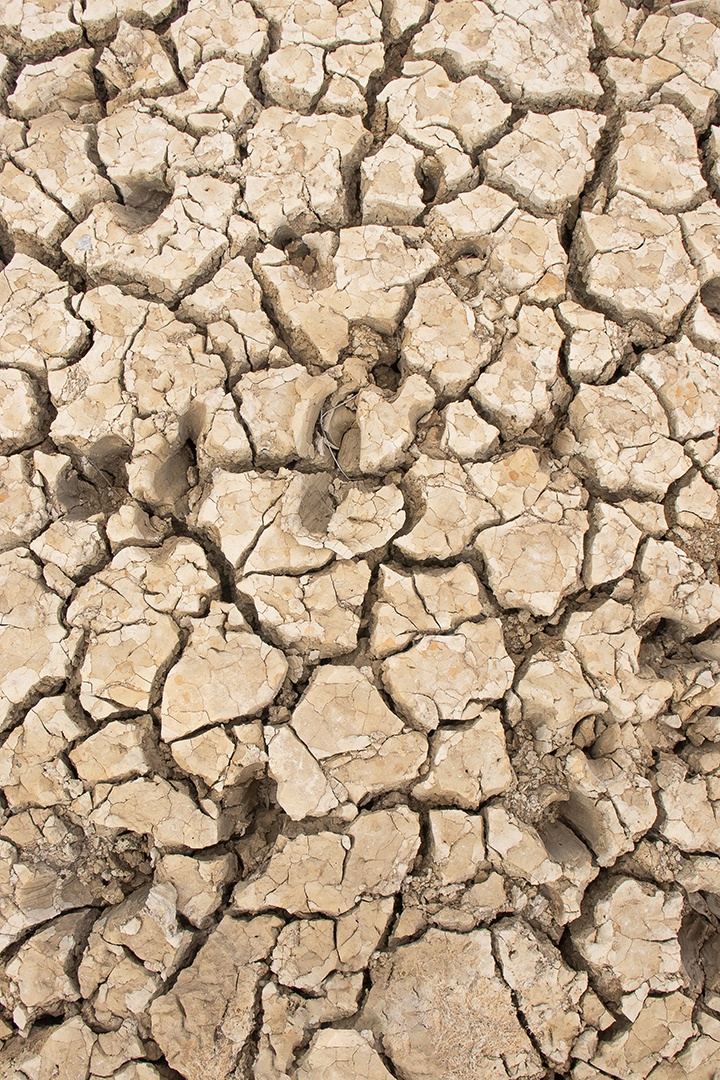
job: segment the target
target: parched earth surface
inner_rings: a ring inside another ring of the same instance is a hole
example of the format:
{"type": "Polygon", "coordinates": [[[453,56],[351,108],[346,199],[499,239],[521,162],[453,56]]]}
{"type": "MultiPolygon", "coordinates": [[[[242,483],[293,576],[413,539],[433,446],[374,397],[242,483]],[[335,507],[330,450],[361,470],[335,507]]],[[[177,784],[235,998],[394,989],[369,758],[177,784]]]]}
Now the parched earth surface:
{"type": "Polygon", "coordinates": [[[720,2],[587,0],[4,0],[0,7],[0,1079],[10,1080],[715,1080],[720,1074],[720,552],[720,2]]]}

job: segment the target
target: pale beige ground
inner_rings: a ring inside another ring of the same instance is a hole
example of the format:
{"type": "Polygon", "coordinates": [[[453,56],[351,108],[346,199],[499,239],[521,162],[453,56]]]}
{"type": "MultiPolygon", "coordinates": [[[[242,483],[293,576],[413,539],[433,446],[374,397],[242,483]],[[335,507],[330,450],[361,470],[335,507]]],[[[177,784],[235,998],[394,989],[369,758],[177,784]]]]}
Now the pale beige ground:
{"type": "Polygon", "coordinates": [[[0,1080],[716,1080],[720,1075],[720,105],[720,1],[606,0],[0,0],[0,786],[0,1080]]]}

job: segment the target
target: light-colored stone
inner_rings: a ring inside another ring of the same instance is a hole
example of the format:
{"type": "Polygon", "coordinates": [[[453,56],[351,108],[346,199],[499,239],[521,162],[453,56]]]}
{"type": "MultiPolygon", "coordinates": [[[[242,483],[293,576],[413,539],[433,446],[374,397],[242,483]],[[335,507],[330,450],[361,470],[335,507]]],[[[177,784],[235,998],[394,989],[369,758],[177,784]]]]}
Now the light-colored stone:
{"type": "Polygon", "coordinates": [[[404,475],[404,485],[408,493],[410,505],[418,508],[411,521],[411,528],[393,542],[400,554],[416,560],[457,557],[464,551],[480,528],[495,524],[499,518],[491,504],[486,500],[458,463],[440,460],[421,455],[404,475]]]}
{"type": "Polygon", "coordinates": [[[252,548],[263,529],[275,516],[272,512],[286,489],[287,481],[283,476],[251,471],[237,473],[217,470],[211,477],[194,509],[193,518],[198,527],[209,535],[210,539],[219,546],[226,559],[235,567],[240,566],[252,548]]]}
{"type": "Polygon", "coordinates": [[[322,49],[306,44],[288,44],[273,52],[261,69],[261,83],[269,104],[303,113],[310,112],[313,104],[323,88],[325,73],[323,61],[324,55],[322,49]]]}
{"type": "Polygon", "coordinates": [[[142,97],[153,98],[165,94],[178,92],[181,88],[169,57],[158,36],[153,31],[141,29],[121,20],[115,38],[103,51],[97,64],[97,69],[102,76],[112,99],[117,104],[142,97]]]}
{"type": "Polygon", "coordinates": [[[327,525],[327,537],[324,541],[324,546],[335,552],[337,557],[345,559],[381,550],[403,526],[406,517],[402,492],[394,485],[386,484],[378,488],[371,483],[353,484],[342,490],[341,498],[327,525]]]}
{"type": "Polygon", "coordinates": [[[89,631],[88,646],[82,668],[81,701],[96,719],[106,718],[126,709],[146,710],[154,698],[159,673],[164,674],[179,649],[180,631],[170,613],[193,615],[206,614],[210,598],[219,592],[218,580],[198,544],[175,536],[159,549],[127,547],[121,550],[107,567],[76,592],[68,611],[68,622],[89,631]]]}
{"type": "Polygon", "coordinates": [[[70,288],[49,268],[29,257],[18,253],[14,256],[0,274],[0,311],[3,321],[4,330],[0,346],[0,365],[14,367],[42,377],[50,366],[61,366],[78,355],[89,338],[89,330],[85,323],[75,315],[67,302],[71,294],[70,288]]]}
{"type": "Polygon", "coordinates": [[[441,885],[461,884],[474,878],[485,864],[484,821],[481,815],[468,814],[456,809],[430,810],[429,817],[431,870],[441,885]]]}
{"type": "Polygon", "coordinates": [[[637,369],[638,373],[651,385],[667,414],[672,437],[682,441],[692,438],[697,439],[716,430],[720,419],[720,360],[714,356],[695,348],[686,337],[655,351],[644,354],[637,369]]]}
{"type": "Polygon", "coordinates": [[[588,984],[587,975],[573,970],[565,962],[559,950],[546,938],[520,919],[507,919],[494,924],[492,934],[504,979],[517,996],[518,1005],[543,1054],[555,1069],[567,1068],[574,1041],[584,1027],[580,1011],[580,1002],[588,984]]]}
{"type": "Polygon", "coordinates": [[[2,484],[3,501],[0,505],[0,550],[6,551],[31,541],[40,534],[49,521],[49,511],[43,491],[41,477],[33,468],[27,456],[13,455],[9,457],[0,457],[0,477],[2,484]]]}
{"type": "Polygon", "coordinates": [[[172,192],[174,179],[179,169],[192,170],[192,156],[196,142],[188,135],[177,131],[165,120],[153,114],[145,104],[132,104],[116,109],[98,124],[97,152],[113,185],[118,189],[126,205],[150,212],[154,201],[160,202],[172,192]]]}
{"type": "Polygon", "coordinates": [[[312,377],[302,365],[297,364],[287,367],[250,373],[241,376],[233,391],[240,402],[240,414],[247,425],[254,448],[256,463],[264,466],[285,464],[290,461],[309,459],[313,451],[313,436],[323,402],[336,388],[335,380],[327,373],[312,377]]]}
{"type": "Polygon", "coordinates": [[[104,177],[92,159],[94,149],[90,130],[78,122],[71,122],[63,112],[52,112],[30,122],[26,137],[26,147],[16,153],[15,159],[23,168],[34,175],[48,194],[62,204],[68,214],[78,221],[85,217],[98,202],[115,200],[116,193],[109,179],[104,177]]]}
{"type": "Polygon", "coordinates": [[[198,735],[178,739],[172,742],[170,750],[175,761],[186,774],[199,777],[215,791],[222,791],[235,748],[235,744],[223,727],[216,726],[203,729],[198,735]]]}
{"type": "Polygon", "coordinates": [[[589,533],[583,569],[583,581],[587,588],[591,589],[597,585],[623,577],[633,566],[638,544],[642,537],[642,532],[620,507],[598,501],[591,511],[589,533]]]}
{"type": "Polygon", "coordinates": [[[324,773],[313,754],[288,726],[275,729],[266,727],[265,735],[268,748],[268,774],[277,784],[277,802],[293,821],[325,816],[338,805],[338,801],[324,773]]]}
{"type": "Polygon", "coordinates": [[[92,73],[94,64],[94,49],[81,48],[42,63],[25,65],[19,75],[14,89],[8,100],[9,115],[25,120],[30,120],[56,110],[63,110],[70,118],[88,122],[101,117],[101,106],[97,99],[92,73]]]}
{"type": "Polygon", "coordinates": [[[35,1073],[38,1078],[51,1077],[54,1071],[56,1075],[71,1060],[75,1069],[75,1075],[89,1075],[91,1055],[96,1044],[97,1036],[78,1014],[57,1025],[38,1029],[28,1044],[25,1040],[16,1048],[18,1052],[9,1062],[9,1067],[18,1075],[35,1073]]]}
{"type": "Polygon", "coordinates": [[[584,536],[588,528],[588,514],[583,508],[586,498],[582,489],[569,484],[566,491],[547,489],[529,510],[509,522],[483,530],[475,541],[475,547],[483,556],[490,586],[498,602],[505,608],[519,608],[530,611],[534,615],[552,615],[564,597],[580,589],[584,536]]]}
{"type": "Polygon", "coordinates": [[[299,1080],[342,1080],[351,1074],[358,1080],[391,1080],[392,1075],[385,1067],[380,1057],[371,1045],[371,1039],[360,1032],[349,1030],[324,1030],[316,1033],[307,1052],[303,1057],[297,1072],[299,1080]]]}
{"type": "MultiPolygon", "coordinates": [[[[371,80],[381,75],[385,62],[385,49],[382,41],[378,40],[350,42],[342,45],[326,54],[326,68],[336,80],[341,79],[353,82],[364,97],[367,93],[371,80]]],[[[377,16],[377,3],[357,4],[346,10],[345,15],[351,17],[352,12],[357,17],[365,16],[367,20],[368,37],[375,35],[379,29],[372,16],[377,16]]],[[[361,112],[366,112],[366,102],[361,112]]],[[[356,37],[363,36],[357,33],[356,37]]]]}
{"type": "Polygon", "coordinates": [[[403,370],[420,374],[427,379],[441,401],[461,396],[485,365],[489,362],[491,354],[491,341],[477,332],[474,314],[471,308],[460,300],[441,277],[418,287],[414,303],[405,320],[401,349],[401,359],[403,370]]]}
{"type": "Polygon", "coordinates": [[[369,960],[388,928],[393,914],[394,902],[392,897],[361,901],[355,908],[340,916],[336,921],[335,945],[342,970],[359,971],[366,967],[369,960]]]}
{"type": "Polygon", "coordinates": [[[153,726],[151,717],[147,716],[132,720],[122,720],[110,722],[99,731],[85,739],[72,749],[68,755],[79,777],[88,786],[104,782],[130,779],[136,776],[145,776],[151,771],[153,763],[153,726]]]}
{"type": "Polygon", "coordinates": [[[720,209],[714,201],[710,200],[703,203],[696,209],[679,215],[679,220],[688,252],[697,268],[702,282],[712,281],[720,272],[720,261],[717,250],[718,235],[720,237],[720,209]]]}
{"type": "Polygon", "coordinates": [[[566,369],[570,381],[575,387],[585,383],[605,383],[611,378],[624,355],[627,344],[626,336],[620,326],[600,313],[583,307],[572,301],[563,301],[558,308],[558,317],[560,322],[569,332],[566,354],[566,369]]]}
{"type": "Polygon", "coordinates": [[[398,891],[414,861],[420,844],[418,815],[401,806],[395,809],[361,813],[343,834],[324,832],[300,835],[291,840],[282,835],[277,840],[269,862],[259,876],[239,883],[233,894],[234,908],[242,912],[254,912],[281,907],[293,914],[323,913],[334,917],[348,911],[364,898],[390,896],[398,891]]]}
{"type": "Polygon", "coordinates": [[[157,973],[164,981],[173,975],[186,959],[196,936],[192,931],[183,930],[178,923],[176,909],[176,892],[172,885],[167,883],[146,886],[134,892],[118,905],[107,909],[94,925],[88,947],[92,951],[94,939],[100,938],[106,945],[120,947],[130,952],[151,972],[157,973]]]}
{"type": "Polygon", "coordinates": [[[473,720],[480,716],[485,704],[500,699],[511,684],[515,667],[505,649],[501,623],[499,619],[486,619],[478,623],[463,623],[450,634],[428,636],[406,651],[383,662],[383,681],[399,711],[415,726],[424,731],[432,731],[443,721],[473,720]]]}
{"type": "Polygon", "coordinates": [[[309,992],[318,992],[325,977],[336,968],[339,962],[334,943],[335,925],[331,919],[314,919],[289,922],[282,928],[272,955],[271,968],[281,984],[309,992]]]}
{"type": "Polygon", "coordinates": [[[511,521],[532,508],[546,489],[550,480],[550,473],[546,464],[537,451],[527,446],[522,446],[492,462],[470,466],[465,470],[475,486],[493,506],[503,522],[511,521]]]}
{"type": "Polygon", "coordinates": [[[234,62],[246,68],[252,68],[267,51],[266,21],[257,17],[251,4],[242,0],[213,0],[209,4],[191,0],[185,13],[172,24],[171,36],[177,52],[180,69],[185,79],[190,79],[204,63],[219,58],[234,62]]]}
{"type": "Polygon", "coordinates": [[[177,896],[176,901],[177,910],[195,926],[203,928],[211,924],[213,914],[222,903],[225,890],[237,874],[237,858],[231,853],[214,856],[198,857],[179,854],[167,854],[160,859],[156,868],[156,880],[161,884],[167,882],[175,888],[177,896]]]}
{"type": "Polygon", "coordinates": [[[475,75],[457,82],[452,81],[440,65],[429,61],[410,61],[403,66],[401,78],[391,81],[378,96],[378,101],[387,108],[388,125],[391,133],[397,133],[431,155],[442,193],[451,195],[472,188],[475,174],[471,155],[500,130],[510,114],[510,110],[493,88],[475,75]]]}
{"type": "Polygon", "coordinates": [[[220,58],[204,62],[193,77],[189,79],[187,90],[181,93],[155,99],[155,106],[167,120],[196,137],[224,132],[234,133],[244,131],[256,116],[258,106],[244,81],[245,68],[243,64],[220,58]]]}
{"type": "Polygon", "coordinates": [[[441,441],[441,449],[457,458],[460,462],[474,462],[486,460],[497,448],[500,434],[498,428],[484,420],[477,412],[470,401],[465,400],[457,402],[450,402],[443,411],[444,425],[441,441]]]}
{"type": "Polygon", "coordinates": [[[86,733],[85,723],[78,717],[71,715],[62,697],[46,697],[28,712],[23,722],[11,731],[0,749],[0,780],[7,803],[14,808],[29,806],[54,806],[60,803],[67,803],[82,793],[82,785],[78,785],[62,756],[72,741],[86,733]]]}
{"type": "Polygon", "coordinates": [[[638,574],[640,583],[635,599],[636,625],[642,627],[660,618],[666,618],[673,624],[680,636],[694,636],[704,631],[720,617],[720,586],[707,579],[701,566],[687,556],[685,552],[670,541],[657,541],[651,538],[642,546],[638,561],[638,574]]]}
{"type": "Polygon", "coordinates": [[[46,564],[50,564],[63,572],[69,578],[77,580],[102,567],[108,557],[108,551],[102,526],[102,518],[98,515],[93,519],[85,521],[72,521],[65,517],[52,522],[45,531],[30,544],[30,549],[46,564]]]}
{"type": "Polygon", "coordinates": [[[25,254],[51,262],[57,263],[57,247],[72,229],[72,220],[55,201],[46,194],[33,176],[18,169],[13,163],[7,161],[0,172],[0,218],[12,237],[17,250],[25,254]]]}
{"type": "Polygon", "coordinates": [[[629,753],[619,750],[613,755],[594,759],[586,756],[581,750],[572,750],[565,760],[564,769],[569,799],[561,809],[561,817],[578,833],[593,852],[600,866],[612,865],[619,856],[632,849],[634,845],[656,822],[657,811],[650,782],[637,769],[629,753]]]}
{"type": "Polygon", "coordinates": [[[662,760],[656,772],[658,788],[658,801],[659,811],[658,830],[666,839],[675,844],[683,851],[720,853],[720,848],[716,837],[718,808],[709,796],[708,780],[702,776],[687,776],[687,768],[682,761],[662,760]]]}
{"type": "Polygon", "coordinates": [[[117,1030],[124,1017],[146,1024],[145,1014],[149,1003],[162,987],[162,981],[159,975],[150,971],[135,957],[121,946],[111,945],[104,941],[100,934],[91,934],[78,969],[78,980],[82,996],[86,999],[91,999],[93,1011],[99,1022],[117,1030]]]}
{"type": "Polygon", "coordinates": [[[497,231],[502,224],[518,208],[513,199],[489,186],[482,184],[468,192],[460,195],[448,203],[433,207],[427,217],[428,238],[433,245],[450,257],[472,250],[480,254],[479,242],[497,231]]]}
{"type": "Polygon", "coordinates": [[[691,999],[678,992],[674,992],[663,996],[647,998],[632,1027],[602,1042],[591,1063],[612,1076],[629,1080],[644,1080],[658,1061],[674,1058],[694,1033],[694,1026],[692,1020],[693,1004],[691,999]]]}
{"type": "Polygon", "coordinates": [[[443,60],[461,75],[484,74],[500,83],[510,99],[532,105],[557,106],[571,99],[585,106],[593,104],[603,92],[600,82],[591,72],[588,56],[593,41],[590,23],[577,0],[560,0],[559,4],[543,0],[518,11],[509,0],[495,0],[491,3],[468,0],[454,6],[445,0],[434,9],[430,21],[413,40],[412,55],[443,60]]]}
{"type": "Polygon", "coordinates": [[[641,665],[639,656],[642,640],[633,628],[634,614],[631,606],[608,598],[587,611],[572,612],[563,635],[564,641],[576,654],[584,671],[608,705],[612,717],[621,723],[636,716],[648,721],[658,714],[672,694],[672,684],[656,675],[654,671],[641,665]]]}
{"type": "MultiPolygon", "coordinates": [[[[436,264],[438,257],[429,245],[410,246],[398,233],[378,224],[339,230],[339,242],[325,234],[302,269],[292,265],[284,254],[268,249],[257,256],[253,265],[273,311],[297,355],[303,362],[328,367],[334,366],[349,343],[350,323],[359,322],[380,333],[392,334],[396,331],[413,295],[413,290],[436,264]]],[[[314,240],[310,233],[305,241],[309,246],[314,240]]]]}
{"type": "Polygon", "coordinates": [[[493,805],[484,810],[486,837],[487,857],[496,870],[506,873],[512,877],[536,885],[547,885],[558,881],[562,876],[562,868],[550,854],[539,832],[532,826],[512,816],[500,806],[493,805]]]}
{"type": "Polygon", "coordinates": [[[72,7],[62,0],[41,4],[20,0],[20,2],[10,3],[0,18],[0,46],[7,55],[19,60],[42,60],[51,58],[58,53],[79,45],[82,38],[81,28],[71,17],[72,7]]]}
{"type": "Polygon", "coordinates": [[[248,135],[248,156],[244,166],[245,185],[244,206],[258,225],[261,235],[269,240],[282,240],[305,233],[324,225],[336,228],[347,223],[345,181],[370,145],[370,137],[358,117],[344,117],[331,114],[304,117],[298,113],[272,106],[263,111],[248,135]]]}
{"type": "Polygon", "coordinates": [[[26,1030],[36,1016],[44,1014],[58,1014],[64,1001],[78,1001],[80,994],[75,975],[77,958],[82,950],[93,922],[94,912],[89,908],[62,916],[26,940],[5,967],[5,975],[9,983],[8,989],[3,991],[3,1003],[21,1030],[26,1030]]]}
{"type": "Polygon", "coordinates": [[[120,20],[125,20],[136,25],[155,25],[164,21],[172,12],[172,0],[87,0],[83,9],[79,14],[79,20],[91,42],[108,40],[116,31],[120,20]]]}
{"type": "Polygon", "coordinates": [[[370,640],[373,655],[382,658],[405,647],[421,634],[452,630],[466,619],[489,613],[484,592],[473,569],[467,563],[460,563],[447,569],[419,571],[409,574],[384,564],[379,567],[378,596],[371,615],[370,640]]]}
{"type": "Polygon", "coordinates": [[[373,2],[352,3],[346,10],[339,9],[328,0],[314,0],[306,6],[299,0],[260,0],[259,8],[279,33],[281,44],[296,43],[309,43],[330,48],[343,42],[361,44],[381,40],[382,26],[379,16],[379,5],[373,2]]]}
{"type": "Polygon", "coordinates": [[[264,366],[276,341],[274,331],[262,309],[263,294],[245,259],[238,255],[224,264],[206,285],[202,285],[183,300],[178,310],[181,315],[189,317],[195,323],[206,328],[214,350],[220,354],[228,365],[233,379],[250,365],[254,368],[264,366]]]}
{"type": "Polygon", "coordinates": [[[244,573],[300,574],[322,568],[332,560],[333,548],[325,543],[325,535],[333,505],[333,499],[330,487],[330,475],[326,472],[295,473],[282,470],[277,478],[286,478],[286,486],[276,507],[267,515],[268,523],[260,535],[243,567],[244,573]]]}
{"type": "MultiPolygon", "coordinates": [[[[385,704],[380,694],[364,673],[352,666],[321,666],[313,675],[306,691],[294,711],[291,720],[292,729],[331,780],[335,791],[345,791],[351,800],[358,803],[367,796],[398,788],[414,778],[427,753],[427,741],[420,733],[406,731],[402,722],[385,704]]],[[[309,798],[309,781],[296,797],[309,798]]],[[[272,771],[272,743],[269,763],[272,771]]],[[[290,770],[287,779],[292,782],[290,770]]]]}
{"type": "Polygon", "coordinates": [[[568,649],[557,652],[543,651],[534,654],[523,668],[514,688],[522,704],[522,716],[529,723],[539,752],[549,753],[569,743],[576,725],[586,716],[600,715],[607,710],[607,704],[598,698],[584,676],[579,662],[568,649]]]}
{"type": "MultiPolygon", "coordinates": [[[[375,387],[367,387],[358,393],[356,405],[356,420],[359,439],[358,465],[361,472],[383,476],[393,469],[404,463],[406,451],[413,442],[418,421],[431,410],[435,402],[435,393],[427,381],[419,374],[411,374],[402,383],[397,393],[390,396],[375,387]]],[[[343,464],[345,446],[341,446],[339,460],[343,464]]],[[[346,440],[352,437],[348,433],[346,440]]]]}
{"type": "Polygon", "coordinates": [[[98,204],[85,222],[78,226],[64,242],[63,251],[72,264],[83,270],[94,283],[108,282],[122,286],[132,285],[134,292],[172,302],[182,298],[217,265],[228,244],[224,233],[233,207],[234,193],[231,186],[208,176],[178,179],[171,201],[149,225],[146,217],[136,210],[111,203],[98,204]]]}
{"type": "Polygon", "coordinates": [[[214,804],[206,804],[207,812],[201,810],[190,796],[159,776],[153,779],[139,778],[114,785],[90,816],[92,823],[114,832],[131,831],[152,836],[155,843],[167,850],[179,847],[197,849],[211,847],[227,837],[228,823],[223,820],[214,804]]]}
{"type": "Polygon", "coordinates": [[[0,553],[0,703],[0,728],[12,722],[22,706],[34,696],[56,692],[69,675],[79,640],[78,631],[70,631],[61,617],[62,599],[44,585],[39,568],[29,553],[19,550],[0,553]]]}
{"type": "Polygon", "coordinates": [[[716,524],[718,520],[719,503],[717,490],[705,481],[700,472],[694,472],[681,481],[676,495],[672,502],[672,512],[678,525],[688,528],[703,528],[710,524],[716,524]]]}

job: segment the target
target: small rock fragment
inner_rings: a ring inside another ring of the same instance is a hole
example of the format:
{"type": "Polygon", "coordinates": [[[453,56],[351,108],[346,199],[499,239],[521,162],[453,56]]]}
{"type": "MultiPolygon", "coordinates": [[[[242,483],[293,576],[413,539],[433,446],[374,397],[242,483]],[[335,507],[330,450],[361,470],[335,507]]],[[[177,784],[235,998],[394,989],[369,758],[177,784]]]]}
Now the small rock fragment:
{"type": "Polygon", "coordinates": [[[302,653],[313,659],[337,656],[353,650],[356,645],[362,604],[370,576],[370,569],[365,561],[358,562],[338,561],[328,569],[312,575],[303,574],[299,578],[254,574],[243,577],[239,583],[239,590],[253,602],[262,628],[280,648],[302,653]]]}
{"type": "Polygon", "coordinates": [[[211,847],[227,837],[228,823],[222,820],[215,804],[208,804],[204,813],[190,796],[157,775],[154,779],[140,778],[118,784],[110,789],[105,798],[91,814],[91,822],[106,829],[118,832],[127,830],[152,836],[155,842],[167,849],[182,847],[197,849],[211,847]]]}
{"type": "Polygon", "coordinates": [[[404,485],[408,493],[410,505],[420,506],[410,529],[394,541],[394,545],[400,553],[414,560],[457,557],[465,550],[479,529],[497,522],[497,513],[457,462],[439,460],[421,455],[405,474],[404,485]]]}
{"type": "Polygon", "coordinates": [[[517,996],[518,1004],[543,1054],[557,1070],[567,1068],[574,1041],[584,1027],[579,1004],[587,987],[587,975],[572,970],[564,961],[562,955],[547,938],[539,934],[520,919],[505,919],[494,925],[492,933],[504,979],[517,996]]]}
{"type": "Polygon", "coordinates": [[[657,210],[677,212],[688,209],[705,194],[706,190],[700,170],[695,133],[691,124],[672,104],[656,105],[650,112],[627,113],[614,159],[615,181],[618,189],[640,197],[657,210]]]}

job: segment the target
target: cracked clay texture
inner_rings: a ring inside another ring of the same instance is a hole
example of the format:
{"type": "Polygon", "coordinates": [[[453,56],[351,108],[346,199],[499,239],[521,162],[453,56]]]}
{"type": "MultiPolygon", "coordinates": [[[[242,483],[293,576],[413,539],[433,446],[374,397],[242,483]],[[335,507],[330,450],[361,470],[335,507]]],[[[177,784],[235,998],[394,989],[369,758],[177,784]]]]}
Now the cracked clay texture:
{"type": "Polygon", "coordinates": [[[720,1080],[720,0],[0,0],[0,1080],[720,1080]]]}

